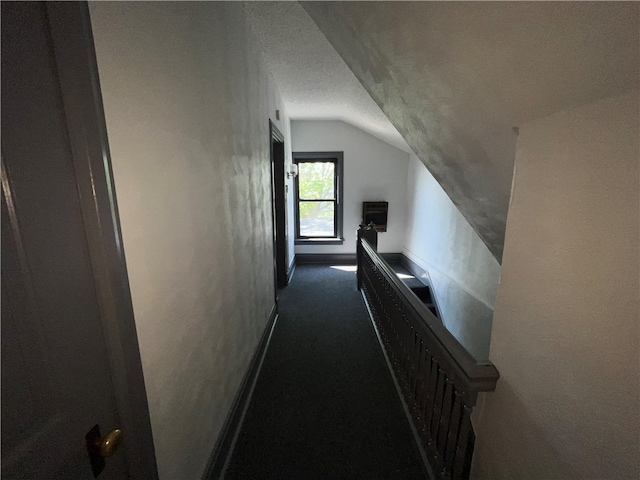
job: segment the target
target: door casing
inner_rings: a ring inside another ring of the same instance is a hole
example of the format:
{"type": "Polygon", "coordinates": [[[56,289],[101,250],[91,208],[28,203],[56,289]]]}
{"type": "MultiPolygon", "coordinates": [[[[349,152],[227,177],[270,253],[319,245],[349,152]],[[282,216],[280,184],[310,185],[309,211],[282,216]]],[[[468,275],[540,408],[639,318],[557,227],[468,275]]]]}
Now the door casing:
{"type": "Polygon", "coordinates": [[[271,160],[273,216],[274,242],[274,264],[276,280],[276,289],[286,287],[288,283],[287,246],[286,201],[285,178],[285,160],[284,137],[271,120],[270,123],[270,154],[271,160]]]}

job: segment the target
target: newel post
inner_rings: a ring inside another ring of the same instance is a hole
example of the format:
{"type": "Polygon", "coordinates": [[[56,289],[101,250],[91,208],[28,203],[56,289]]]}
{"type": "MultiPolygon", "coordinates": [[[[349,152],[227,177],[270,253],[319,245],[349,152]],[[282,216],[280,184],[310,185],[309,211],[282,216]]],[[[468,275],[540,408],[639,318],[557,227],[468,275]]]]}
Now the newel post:
{"type": "Polygon", "coordinates": [[[373,223],[369,223],[368,225],[361,223],[357,232],[357,246],[356,250],[357,270],[357,289],[361,291],[362,281],[363,251],[361,244],[361,240],[364,239],[377,251],[377,232],[373,223]]]}

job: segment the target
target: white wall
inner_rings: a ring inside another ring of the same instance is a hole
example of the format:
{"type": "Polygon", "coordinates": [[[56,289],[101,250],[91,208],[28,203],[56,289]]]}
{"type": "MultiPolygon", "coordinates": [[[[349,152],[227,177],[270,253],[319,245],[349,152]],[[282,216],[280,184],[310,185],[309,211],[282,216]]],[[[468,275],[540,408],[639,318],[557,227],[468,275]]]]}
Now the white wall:
{"type": "MultiPolygon", "coordinates": [[[[406,196],[405,192],[408,161],[408,154],[350,125],[340,121],[297,121],[291,121],[291,131],[292,151],[299,152],[344,151],[344,179],[343,230],[345,241],[343,245],[323,246],[298,245],[295,249],[296,253],[355,253],[357,230],[362,218],[362,201],[389,201],[389,206],[387,231],[378,235],[378,251],[383,252],[401,252],[405,228],[406,196]]],[[[291,230],[291,235],[295,237],[295,230],[291,230]]],[[[290,214],[295,215],[292,208],[290,214]]]]}
{"type": "Polygon", "coordinates": [[[288,136],[288,121],[275,121],[275,109],[284,110],[252,39],[241,4],[219,2],[177,3],[95,3],[90,5],[121,222],[159,470],[163,479],[195,479],[201,476],[274,303],[268,118],[288,136]]]}
{"type": "Polygon", "coordinates": [[[407,181],[407,227],[403,252],[410,259],[429,272],[438,304],[445,326],[479,361],[488,359],[494,301],[500,275],[500,265],[422,162],[413,153],[410,158],[407,181]]]}
{"type": "Polygon", "coordinates": [[[484,405],[476,417],[477,437],[473,474],[474,478],[562,478],[635,479],[640,478],[639,455],[639,291],[639,98],[637,92],[563,112],[520,126],[513,193],[508,217],[501,283],[496,300],[491,356],[501,375],[496,392],[484,396],[484,405]]]}

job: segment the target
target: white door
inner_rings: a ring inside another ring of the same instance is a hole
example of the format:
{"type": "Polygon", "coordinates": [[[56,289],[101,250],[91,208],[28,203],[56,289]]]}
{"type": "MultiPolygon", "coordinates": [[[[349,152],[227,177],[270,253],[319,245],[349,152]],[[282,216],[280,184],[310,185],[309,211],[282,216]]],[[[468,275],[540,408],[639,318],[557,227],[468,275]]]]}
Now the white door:
{"type": "MultiPolygon", "coordinates": [[[[129,478],[129,469],[125,448],[116,448],[120,437],[114,430],[121,426],[108,345],[95,275],[90,258],[90,250],[72,153],[69,123],[66,118],[61,87],[61,66],[57,64],[46,4],[32,2],[2,2],[2,298],[1,355],[2,387],[1,394],[2,462],[2,479],[37,479],[41,478],[92,479],[129,478]]],[[[123,429],[121,439],[127,443],[127,431],[123,429]]]]}

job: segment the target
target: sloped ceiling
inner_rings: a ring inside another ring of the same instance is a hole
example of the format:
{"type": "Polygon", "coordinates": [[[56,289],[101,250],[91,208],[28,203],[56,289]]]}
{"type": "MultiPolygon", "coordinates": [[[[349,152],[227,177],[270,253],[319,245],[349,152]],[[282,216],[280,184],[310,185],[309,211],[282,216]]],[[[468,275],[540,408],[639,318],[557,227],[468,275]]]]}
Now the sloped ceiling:
{"type": "Polygon", "coordinates": [[[342,120],[406,152],[411,152],[407,144],[379,107],[298,2],[246,2],[245,7],[252,29],[262,49],[265,60],[274,78],[291,119],[298,120],[342,120]]]}
{"type": "Polygon", "coordinates": [[[517,126],[552,113],[638,88],[639,40],[638,27],[640,4],[632,2],[309,2],[302,2],[303,7],[406,141],[435,177],[497,259],[501,260],[515,150],[517,126]]]}

